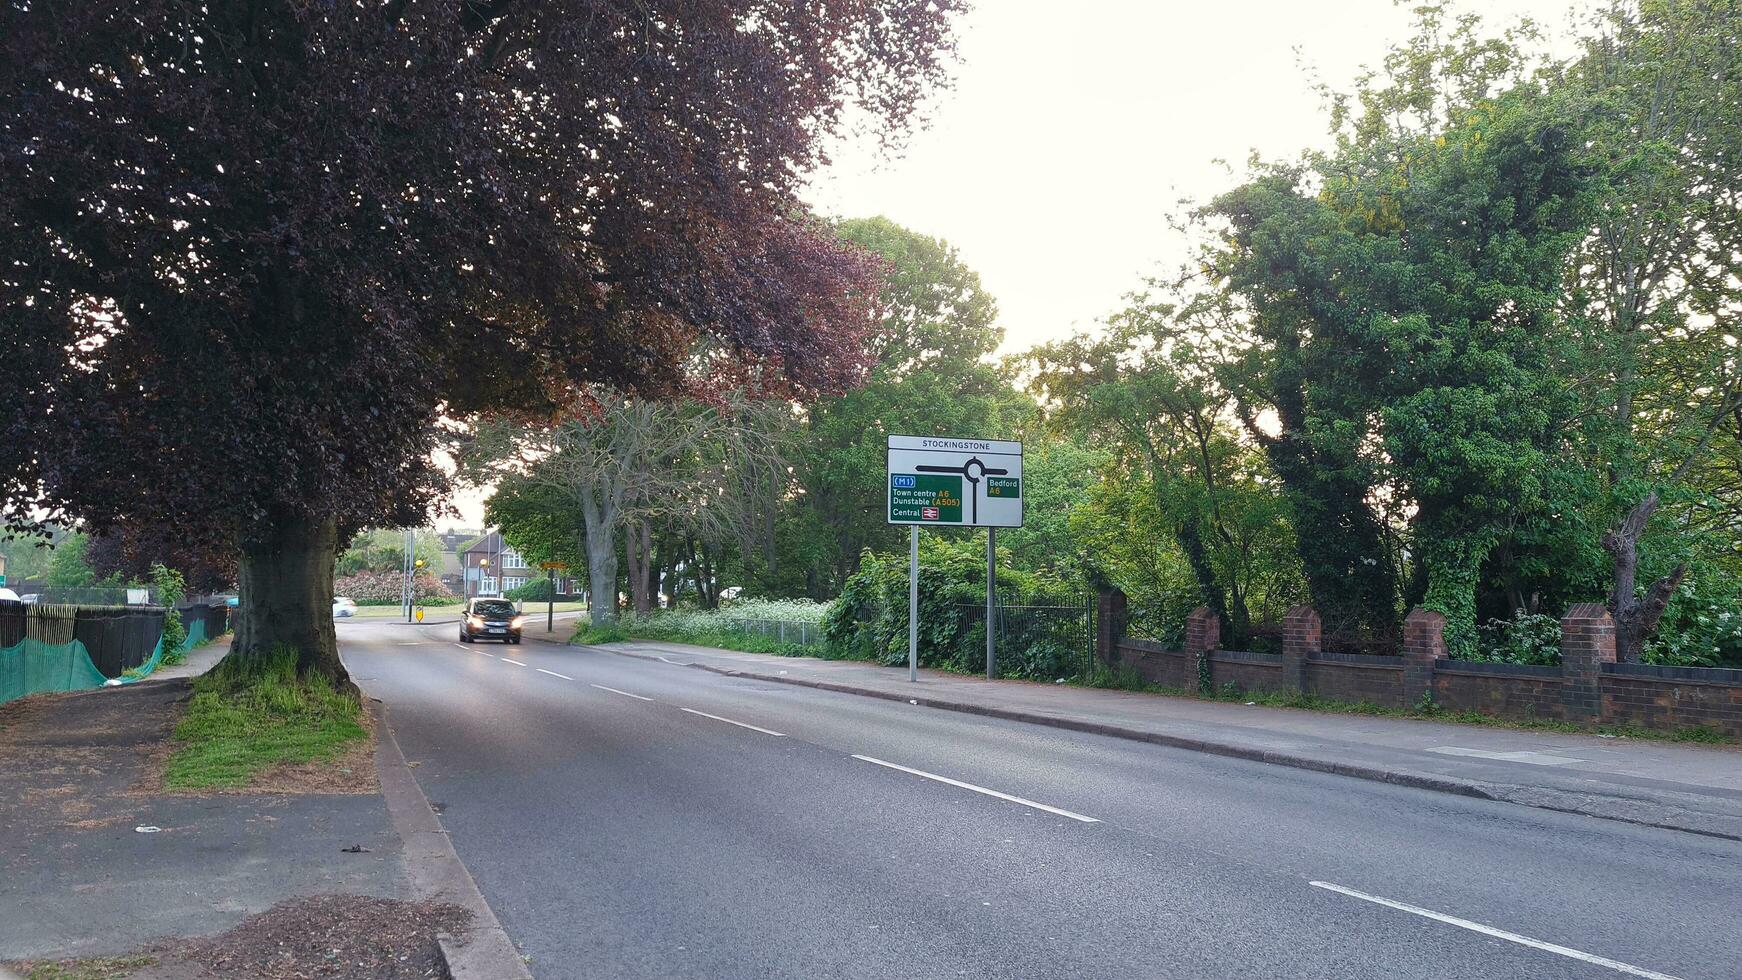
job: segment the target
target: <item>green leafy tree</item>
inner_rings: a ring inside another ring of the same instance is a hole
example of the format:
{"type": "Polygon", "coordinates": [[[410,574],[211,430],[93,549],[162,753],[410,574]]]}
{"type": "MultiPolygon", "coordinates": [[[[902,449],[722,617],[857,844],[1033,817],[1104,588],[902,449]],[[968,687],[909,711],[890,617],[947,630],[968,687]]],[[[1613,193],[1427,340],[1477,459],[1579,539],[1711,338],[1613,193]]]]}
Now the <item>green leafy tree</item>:
{"type": "Polygon", "coordinates": [[[1178,326],[1173,306],[1138,295],[1127,309],[1110,320],[1104,335],[1082,335],[1034,349],[1027,357],[1032,387],[1057,426],[1108,451],[1112,466],[1138,476],[1147,484],[1161,527],[1193,574],[1200,600],[1223,618],[1230,643],[1244,644],[1251,633],[1253,599],[1275,598],[1253,593],[1260,583],[1277,583],[1266,566],[1278,558],[1292,566],[1291,535],[1286,512],[1268,485],[1264,463],[1235,429],[1229,396],[1206,367],[1206,347],[1178,326]]]}
{"type": "Polygon", "coordinates": [[[1653,558],[1682,550],[1675,543],[1650,544],[1648,535],[1721,527],[1730,540],[1742,521],[1735,480],[1742,379],[1735,346],[1742,303],[1742,223],[1735,204],[1742,195],[1742,49],[1736,44],[1742,16],[1736,5],[1695,0],[1647,0],[1637,4],[1607,4],[1592,15],[1582,52],[1554,77],[1583,110],[1577,135],[1604,187],[1603,203],[1569,271],[1574,284],[1569,307],[1587,329],[1586,401],[1590,419],[1585,455],[1606,481],[1610,511],[1601,543],[1613,562],[1607,602],[1616,619],[1618,656],[1636,661],[1689,571],[1713,564],[1686,556],[1664,565],[1653,558]]]}
{"type": "MultiPolygon", "coordinates": [[[[1325,360],[1305,374],[1309,435],[1329,433],[1350,458],[1364,461],[1414,506],[1411,545],[1424,586],[1421,602],[1448,615],[1447,646],[1454,654],[1474,652],[1477,596],[1484,566],[1512,524],[1545,504],[1544,481],[1563,421],[1574,415],[1554,352],[1566,336],[1557,309],[1563,272],[1588,220],[1590,196],[1563,118],[1533,87],[1523,86],[1468,106],[1457,122],[1441,131],[1394,130],[1347,143],[1316,167],[1314,188],[1298,173],[1267,183],[1259,193],[1232,195],[1215,206],[1231,228],[1221,266],[1234,290],[1262,315],[1291,323],[1286,346],[1324,348],[1325,360]]],[[[1303,522],[1301,539],[1319,532],[1303,522]]]]}
{"type": "Polygon", "coordinates": [[[81,532],[69,535],[56,546],[49,559],[45,579],[47,586],[63,588],[91,587],[96,583],[96,576],[86,560],[85,554],[89,538],[81,532]]]}
{"type": "Polygon", "coordinates": [[[810,562],[808,590],[817,597],[831,596],[857,567],[863,550],[895,551],[901,546],[901,530],[887,525],[884,511],[887,434],[996,436],[1009,431],[1029,408],[988,360],[1002,339],[993,299],[951,246],[878,217],[843,222],[835,229],[842,239],[880,256],[887,264],[887,283],[881,295],[883,320],[867,341],[872,364],[864,385],[839,397],[822,398],[807,406],[795,468],[802,495],[795,501],[803,537],[815,536],[827,542],[827,548],[803,556],[810,562]]]}

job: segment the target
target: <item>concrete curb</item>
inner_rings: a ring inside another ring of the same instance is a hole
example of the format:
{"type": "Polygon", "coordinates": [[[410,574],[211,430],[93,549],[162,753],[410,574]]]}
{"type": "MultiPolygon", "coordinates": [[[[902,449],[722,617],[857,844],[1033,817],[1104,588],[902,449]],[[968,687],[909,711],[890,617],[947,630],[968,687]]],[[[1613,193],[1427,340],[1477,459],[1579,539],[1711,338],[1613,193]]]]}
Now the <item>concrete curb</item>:
{"type": "Polygon", "coordinates": [[[571,644],[580,648],[625,657],[696,668],[722,675],[786,684],[1106,736],[1270,764],[1656,828],[1742,841],[1742,815],[1709,813],[1699,810],[1692,794],[1673,802],[1461,779],[1403,768],[1387,768],[1297,755],[1190,736],[1181,736],[1071,718],[928,697],[909,697],[899,693],[777,674],[762,673],[696,662],[682,664],[654,655],[602,646],[571,644]]]}
{"type": "Polygon", "coordinates": [[[414,894],[421,900],[448,902],[468,909],[474,915],[466,934],[458,937],[442,933],[436,939],[450,980],[532,980],[530,971],[459,858],[398,746],[384,704],[373,699],[369,704],[378,732],[375,762],[392,823],[403,842],[405,864],[414,894]]]}

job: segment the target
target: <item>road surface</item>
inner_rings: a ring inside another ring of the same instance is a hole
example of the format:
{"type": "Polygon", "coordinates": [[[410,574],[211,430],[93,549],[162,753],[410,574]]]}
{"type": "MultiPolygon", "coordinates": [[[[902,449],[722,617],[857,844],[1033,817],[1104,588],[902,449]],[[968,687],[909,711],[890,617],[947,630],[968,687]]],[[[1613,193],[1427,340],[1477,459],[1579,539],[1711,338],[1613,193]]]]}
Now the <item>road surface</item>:
{"type": "Polygon", "coordinates": [[[361,686],[387,703],[398,740],[486,898],[542,980],[597,978],[1673,977],[1742,979],[1742,844],[794,686],[733,678],[685,667],[530,641],[519,646],[456,643],[453,626],[340,623],[343,655],[361,686]]]}

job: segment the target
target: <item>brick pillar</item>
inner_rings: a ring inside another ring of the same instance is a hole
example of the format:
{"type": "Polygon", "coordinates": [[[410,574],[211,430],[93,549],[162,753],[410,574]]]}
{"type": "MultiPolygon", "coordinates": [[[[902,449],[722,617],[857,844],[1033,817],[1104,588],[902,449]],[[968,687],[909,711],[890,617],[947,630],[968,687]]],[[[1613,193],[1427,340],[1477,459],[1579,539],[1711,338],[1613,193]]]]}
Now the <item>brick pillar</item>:
{"type": "MultiPolygon", "coordinates": [[[[1191,611],[1186,618],[1184,635],[1184,649],[1188,656],[1188,669],[1194,672],[1198,689],[1203,693],[1208,693],[1213,687],[1210,677],[1210,665],[1209,654],[1220,647],[1220,620],[1216,613],[1207,606],[1200,606],[1191,611]]],[[[1188,677],[1187,688],[1191,688],[1192,682],[1188,677]]]]}
{"type": "Polygon", "coordinates": [[[1563,674],[1565,681],[1561,698],[1567,721],[1595,723],[1601,719],[1600,679],[1603,664],[1616,662],[1615,625],[1605,606],[1598,603],[1574,604],[1563,618],[1561,648],[1563,674]]]}
{"type": "Polygon", "coordinates": [[[1125,632],[1128,621],[1128,602],[1126,594],[1115,587],[1100,591],[1096,599],[1095,649],[1097,659],[1106,664],[1113,665],[1119,662],[1118,644],[1125,632]]]}
{"type": "Polygon", "coordinates": [[[1282,685],[1286,690],[1305,691],[1307,686],[1306,665],[1311,656],[1321,650],[1321,618],[1311,606],[1302,604],[1291,607],[1285,614],[1283,622],[1282,652],[1282,685]]]}
{"type": "Polygon", "coordinates": [[[1442,613],[1417,607],[1406,616],[1403,625],[1402,650],[1404,691],[1403,703],[1406,707],[1414,705],[1423,695],[1433,689],[1434,661],[1445,656],[1444,629],[1446,620],[1442,613]]]}

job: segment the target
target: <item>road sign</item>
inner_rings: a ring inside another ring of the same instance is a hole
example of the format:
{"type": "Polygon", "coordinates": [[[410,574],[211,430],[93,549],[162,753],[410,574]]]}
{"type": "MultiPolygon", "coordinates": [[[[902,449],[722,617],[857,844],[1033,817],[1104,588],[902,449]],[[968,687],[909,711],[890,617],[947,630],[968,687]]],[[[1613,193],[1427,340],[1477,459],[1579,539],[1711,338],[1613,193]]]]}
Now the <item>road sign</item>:
{"type": "Polygon", "coordinates": [[[991,527],[1020,527],[1023,523],[1022,480],[1022,443],[1002,440],[901,436],[887,438],[887,521],[891,524],[991,527]]]}
{"type": "Polygon", "coordinates": [[[565,562],[547,561],[540,564],[541,568],[547,570],[566,570],[568,566],[565,562]]]}

